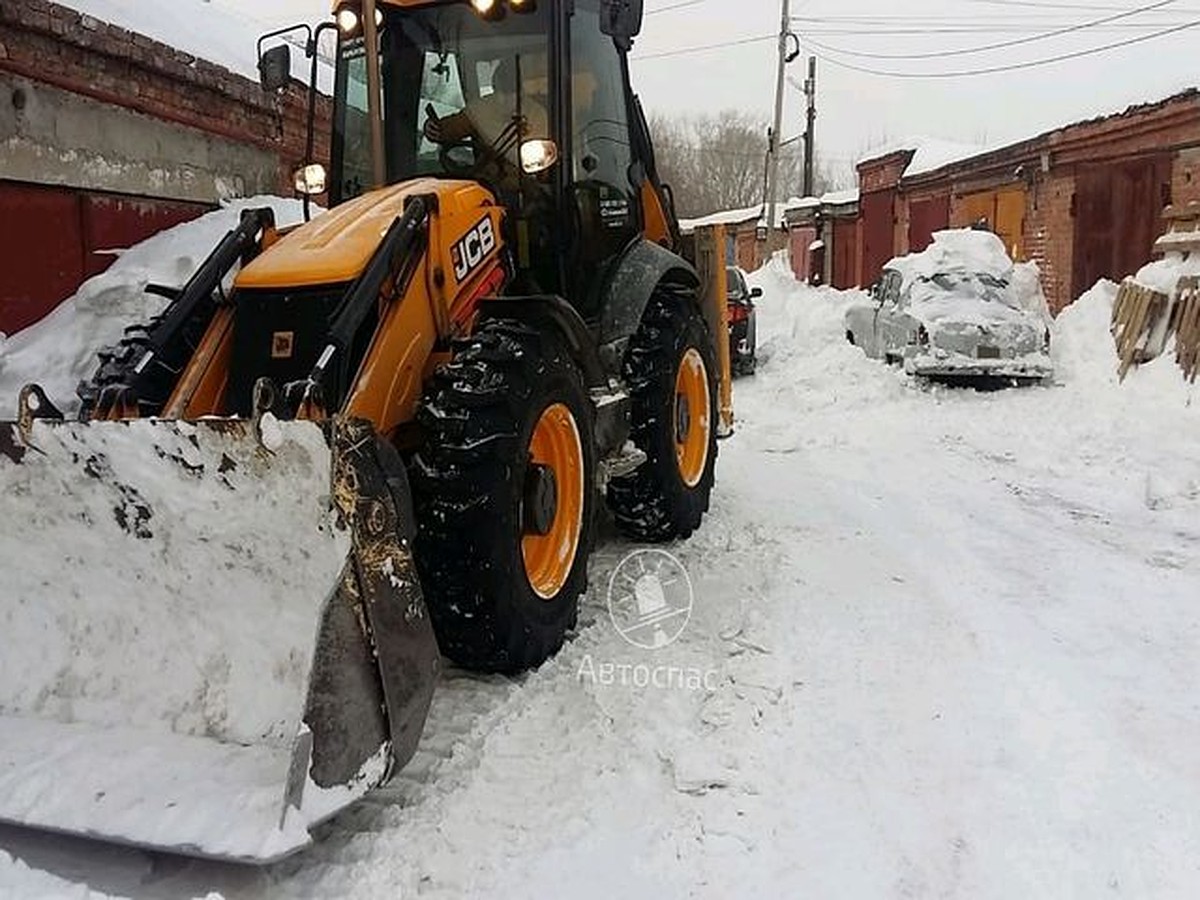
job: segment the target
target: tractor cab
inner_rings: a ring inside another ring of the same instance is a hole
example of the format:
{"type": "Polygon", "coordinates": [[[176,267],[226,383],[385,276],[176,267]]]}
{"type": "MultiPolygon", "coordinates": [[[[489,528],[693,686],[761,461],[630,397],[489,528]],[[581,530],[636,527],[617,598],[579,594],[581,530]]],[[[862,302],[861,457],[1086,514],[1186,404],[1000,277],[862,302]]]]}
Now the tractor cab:
{"type": "Polygon", "coordinates": [[[564,296],[589,320],[598,315],[600,301],[594,289],[607,266],[642,236],[673,247],[667,199],[657,179],[647,126],[637,99],[629,89],[626,54],[642,23],[641,0],[481,0],[423,3],[388,0],[365,4],[355,0],[336,9],[337,51],[331,167],[327,183],[330,205],[338,205],[375,187],[426,177],[476,181],[490,190],[506,211],[506,243],[511,247],[521,290],[564,296]],[[373,71],[379,72],[379,103],[370,103],[373,71]],[[375,68],[368,46],[378,46],[375,68]]]}

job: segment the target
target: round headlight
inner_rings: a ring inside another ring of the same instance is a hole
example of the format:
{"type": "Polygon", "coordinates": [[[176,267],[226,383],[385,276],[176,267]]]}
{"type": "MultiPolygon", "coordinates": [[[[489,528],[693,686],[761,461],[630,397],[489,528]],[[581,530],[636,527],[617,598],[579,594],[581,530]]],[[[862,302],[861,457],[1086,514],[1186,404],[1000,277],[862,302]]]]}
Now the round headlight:
{"type": "Polygon", "coordinates": [[[348,6],[344,6],[336,12],[336,21],[339,29],[343,35],[349,35],[357,31],[359,24],[359,15],[356,10],[348,6]]]}

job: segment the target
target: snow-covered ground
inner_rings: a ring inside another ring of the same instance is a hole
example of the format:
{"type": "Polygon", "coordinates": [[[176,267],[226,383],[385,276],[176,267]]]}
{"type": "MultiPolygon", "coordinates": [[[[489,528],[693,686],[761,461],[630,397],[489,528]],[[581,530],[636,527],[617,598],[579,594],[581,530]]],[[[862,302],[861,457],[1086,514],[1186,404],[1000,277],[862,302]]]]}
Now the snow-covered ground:
{"type": "Polygon", "coordinates": [[[599,547],[577,637],[541,671],[513,680],[450,672],[441,685],[420,753],[393,786],[327,825],[316,848],[264,871],[192,861],[0,828],[0,897],[180,897],[793,897],[840,898],[1195,897],[1200,895],[1200,461],[1200,405],[1167,358],[1117,384],[1108,317],[1115,286],[1100,285],[1059,319],[1055,341],[1059,386],[984,394],[921,386],[841,341],[845,295],[794,287],[780,268],[761,273],[760,375],[737,384],[738,434],[722,444],[713,514],[693,540],[671,548],[692,576],[696,610],[678,642],[652,652],[628,644],[611,624],[606,597],[610,574],[632,547],[612,538],[599,547]]]}

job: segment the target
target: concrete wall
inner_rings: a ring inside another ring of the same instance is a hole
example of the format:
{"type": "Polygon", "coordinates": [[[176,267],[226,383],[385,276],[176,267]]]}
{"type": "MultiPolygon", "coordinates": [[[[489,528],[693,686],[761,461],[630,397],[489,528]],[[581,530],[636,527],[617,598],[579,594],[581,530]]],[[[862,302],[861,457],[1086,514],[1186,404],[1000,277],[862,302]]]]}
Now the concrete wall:
{"type": "Polygon", "coordinates": [[[0,71],[0,178],[214,204],[224,199],[276,192],[280,175],[279,155],[271,151],[159,119],[0,71]]]}
{"type": "MultiPolygon", "coordinates": [[[[140,184],[128,185],[133,193],[153,196],[159,185],[181,180],[162,174],[177,166],[215,173],[234,171],[250,185],[261,185],[276,193],[291,194],[291,173],[305,155],[307,92],[296,82],[280,95],[266,94],[258,84],[211,63],[129,31],[44,0],[3,0],[0,4],[0,72],[6,73],[8,91],[0,91],[0,117],[12,115],[13,84],[39,85],[39,92],[24,99],[34,102],[26,118],[27,140],[60,151],[83,150],[103,158],[108,152],[123,160],[133,156],[134,138],[148,143],[147,174],[162,171],[140,184]],[[68,116],[61,134],[52,134],[43,124],[59,109],[68,116]],[[262,179],[263,153],[274,159],[274,179],[262,179]],[[258,150],[261,154],[235,155],[233,147],[258,150]],[[171,129],[183,132],[179,139],[162,140],[171,129]],[[118,133],[125,125],[136,129],[129,137],[118,133]],[[144,119],[157,121],[162,128],[148,129],[144,119]],[[70,95],[75,101],[67,104],[61,95],[70,95]],[[196,131],[212,139],[200,142],[196,131]],[[116,113],[138,114],[142,119],[116,113]]],[[[327,162],[332,108],[327,97],[318,104],[317,161],[327,162]]],[[[219,184],[214,178],[213,188],[234,186],[228,178],[219,184]]],[[[27,154],[22,164],[26,171],[31,165],[27,154]]]]}

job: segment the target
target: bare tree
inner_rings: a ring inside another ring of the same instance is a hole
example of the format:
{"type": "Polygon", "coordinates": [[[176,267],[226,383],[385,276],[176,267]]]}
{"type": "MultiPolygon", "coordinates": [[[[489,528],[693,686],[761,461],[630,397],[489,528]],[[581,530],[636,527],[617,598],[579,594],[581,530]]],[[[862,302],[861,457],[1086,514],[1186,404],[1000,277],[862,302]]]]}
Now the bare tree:
{"type": "MultiPolygon", "coordinates": [[[[684,218],[700,216],[723,210],[758,206],[765,202],[768,129],[765,123],[742,111],[727,110],[718,114],[693,117],[654,116],[650,123],[660,175],[674,190],[678,214],[684,218]]],[[[778,201],[783,202],[801,191],[803,164],[800,142],[785,146],[781,157],[778,201]]],[[[824,180],[820,170],[817,177],[818,185],[824,180]]]]}

